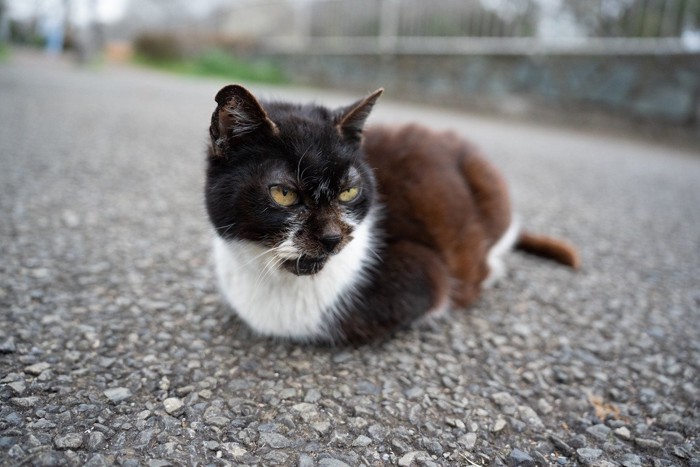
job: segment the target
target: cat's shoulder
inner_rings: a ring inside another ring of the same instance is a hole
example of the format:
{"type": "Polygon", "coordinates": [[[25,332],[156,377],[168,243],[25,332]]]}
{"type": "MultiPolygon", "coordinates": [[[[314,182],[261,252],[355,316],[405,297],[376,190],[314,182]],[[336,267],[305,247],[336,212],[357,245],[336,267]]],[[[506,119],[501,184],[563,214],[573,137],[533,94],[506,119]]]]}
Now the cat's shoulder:
{"type": "Polygon", "coordinates": [[[475,150],[475,146],[467,139],[453,130],[447,130],[435,129],[420,123],[412,122],[394,125],[381,124],[369,126],[364,130],[364,135],[365,145],[373,146],[377,145],[386,144],[420,147],[429,144],[435,144],[455,146],[456,145],[475,150]]]}
{"type": "Polygon", "coordinates": [[[459,159],[483,159],[480,150],[472,142],[453,130],[444,130],[434,129],[419,123],[408,123],[397,125],[376,125],[370,126],[365,130],[363,147],[371,161],[377,158],[390,159],[428,159],[435,163],[438,159],[444,161],[459,159]]]}
{"type": "Polygon", "coordinates": [[[377,142],[388,139],[393,140],[399,138],[403,138],[414,135],[421,136],[429,136],[434,137],[438,136],[440,132],[420,123],[413,122],[408,123],[394,124],[376,124],[366,127],[363,133],[364,137],[367,142],[377,142]]]}

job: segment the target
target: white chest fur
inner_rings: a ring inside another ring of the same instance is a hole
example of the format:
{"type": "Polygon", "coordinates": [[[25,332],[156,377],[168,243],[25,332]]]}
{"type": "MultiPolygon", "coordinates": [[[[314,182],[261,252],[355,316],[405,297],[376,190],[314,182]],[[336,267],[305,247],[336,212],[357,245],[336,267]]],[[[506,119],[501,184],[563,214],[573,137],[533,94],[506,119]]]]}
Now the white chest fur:
{"type": "Polygon", "coordinates": [[[310,339],[327,336],[329,332],[328,325],[338,311],[335,306],[339,299],[363,282],[367,271],[375,260],[372,250],[374,246],[373,231],[374,217],[370,214],[355,230],[353,238],[342,251],[329,259],[321,271],[313,275],[297,276],[278,266],[274,253],[250,241],[226,241],[215,235],[214,253],[219,284],[223,294],[242,319],[253,329],[261,334],[300,339],[310,339]]]}

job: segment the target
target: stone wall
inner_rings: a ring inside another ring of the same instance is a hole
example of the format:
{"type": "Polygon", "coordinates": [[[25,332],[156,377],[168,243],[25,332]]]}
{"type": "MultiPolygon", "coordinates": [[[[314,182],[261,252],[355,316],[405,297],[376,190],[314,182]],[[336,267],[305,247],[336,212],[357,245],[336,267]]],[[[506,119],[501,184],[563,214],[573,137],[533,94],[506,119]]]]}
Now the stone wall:
{"type": "Polygon", "coordinates": [[[365,92],[381,86],[393,97],[478,110],[487,110],[514,115],[561,119],[574,123],[584,120],[616,121],[678,130],[700,140],[700,55],[688,56],[414,56],[293,55],[276,57],[293,80],[304,83],[365,92]]]}

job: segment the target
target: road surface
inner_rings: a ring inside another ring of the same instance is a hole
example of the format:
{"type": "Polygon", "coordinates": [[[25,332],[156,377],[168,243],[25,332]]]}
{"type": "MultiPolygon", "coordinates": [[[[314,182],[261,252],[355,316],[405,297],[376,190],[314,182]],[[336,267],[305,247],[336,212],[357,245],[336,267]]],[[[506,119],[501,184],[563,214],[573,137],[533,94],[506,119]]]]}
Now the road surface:
{"type": "MultiPolygon", "coordinates": [[[[232,316],[215,289],[209,252],[210,235],[202,200],[204,150],[214,93],[225,83],[116,67],[86,69],[18,54],[0,68],[0,465],[298,465],[302,466],[387,465],[700,465],[700,156],[691,150],[618,137],[487,118],[381,100],[371,120],[377,122],[420,121],[435,128],[457,130],[472,139],[507,175],[522,223],[530,230],[566,237],[580,247],[584,268],[577,272],[518,253],[507,257],[508,276],[469,310],[453,311],[446,319],[418,325],[387,342],[356,348],[317,348],[257,338],[232,316]]],[[[340,105],[361,97],[307,89],[250,87],[265,96],[340,105]]]]}

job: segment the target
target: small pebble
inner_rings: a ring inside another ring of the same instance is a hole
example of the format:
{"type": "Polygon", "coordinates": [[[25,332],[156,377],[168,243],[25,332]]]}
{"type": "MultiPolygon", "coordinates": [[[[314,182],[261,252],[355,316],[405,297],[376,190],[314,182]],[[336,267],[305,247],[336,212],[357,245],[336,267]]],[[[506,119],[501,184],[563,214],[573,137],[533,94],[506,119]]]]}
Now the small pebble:
{"type": "Polygon", "coordinates": [[[49,369],[52,366],[48,363],[44,362],[39,362],[24,368],[24,372],[33,375],[37,376],[39,375],[43,372],[49,369]]]}
{"type": "Polygon", "coordinates": [[[203,444],[205,448],[212,451],[216,451],[219,447],[220,446],[218,442],[213,440],[208,440],[210,441],[204,441],[203,444]]]}
{"type": "Polygon", "coordinates": [[[641,438],[635,438],[634,442],[638,446],[645,449],[659,449],[664,446],[658,441],[653,439],[641,438]]]}
{"type": "Polygon", "coordinates": [[[492,394],[491,399],[502,409],[504,409],[504,413],[509,414],[514,414],[517,405],[511,394],[507,392],[500,392],[492,394]]]}
{"type": "Polygon", "coordinates": [[[313,423],[312,423],[311,427],[320,434],[323,435],[327,434],[330,430],[331,426],[329,421],[325,420],[317,422],[313,423]]]}
{"type": "Polygon", "coordinates": [[[506,427],[507,423],[503,418],[498,418],[494,423],[491,429],[492,432],[497,433],[501,431],[506,427]]]}
{"type": "Polygon", "coordinates": [[[310,403],[303,402],[295,405],[291,408],[306,422],[310,422],[318,417],[318,411],[315,405],[310,403]]]}
{"type": "Polygon", "coordinates": [[[332,458],[324,458],[319,461],[318,466],[319,467],[352,467],[348,464],[338,459],[332,458]]]}
{"type": "Polygon", "coordinates": [[[106,439],[104,434],[99,431],[92,431],[88,436],[87,442],[87,446],[88,450],[92,451],[96,451],[103,447],[106,439]]]}
{"type": "Polygon", "coordinates": [[[353,441],[352,446],[357,447],[365,447],[372,443],[372,439],[368,437],[363,435],[360,435],[353,441]]]}
{"type": "Polygon", "coordinates": [[[383,441],[387,434],[387,428],[383,426],[378,424],[374,424],[369,427],[368,430],[369,435],[374,439],[378,441],[383,441]]]}
{"type": "Polygon", "coordinates": [[[423,451],[411,451],[402,456],[398,461],[398,465],[404,467],[409,467],[415,462],[423,462],[427,460],[430,460],[430,456],[427,452],[423,451]]]}
{"type": "Polygon", "coordinates": [[[280,449],[290,447],[292,444],[288,438],[280,434],[276,433],[260,433],[259,443],[267,445],[275,449],[280,449]]]}
{"type": "Polygon", "coordinates": [[[132,395],[130,389],[123,387],[114,388],[108,389],[103,392],[105,396],[109,399],[114,403],[117,403],[129,398],[132,395]]]}
{"type": "Polygon", "coordinates": [[[603,424],[596,424],[586,429],[586,432],[592,436],[600,441],[605,441],[612,430],[607,426],[603,424]]]}
{"type": "Polygon", "coordinates": [[[518,415],[519,419],[526,423],[530,428],[537,430],[543,429],[544,425],[539,417],[535,411],[531,407],[522,405],[518,407],[518,415]]]}
{"type": "Polygon", "coordinates": [[[567,456],[572,456],[575,452],[574,448],[568,444],[564,440],[554,435],[550,435],[549,439],[557,450],[563,454],[567,456]]]}
{"type": "Polygon", "coordinates": [[[631,438],[631,433],[629,429],[627,427],[623,426],[618,428],[613,431],[615,435],[624,440],[630,440],[631,438]]]}
{"type": "Polygon", "coordinates": [[[13,353],[16,351],[16,347],[15,340],[13,336],[10,336],[4,340],[0,342],[0,353],[6,354],[13,353]]]}
{"type": "Polygon", "coordinates": [[[300,454],[298,462],[297,467],[314,467],[315,464],[313,458],[307,454],[300,454]]]}
{"type": "Polygon", "coordinates": [[[576,450],[576,452],[579,459],[584,465],[591,465],[602,455],[603,451],[599,449],[591,448],[580,448],[576,450]]]}
{"type": "Polygon", "coordinates": [[[14,382],[8,383],[7,386],[11,388],[14,392],[16,395],[21,396],[24,392],[26,388],[25,382],[21,381],[16,381],[14,382]]]}
{"type": "Polygon", "coordinates": [[[291,399],[295,397],[296,397],[297,390],[293,388],[286,388],[279,392],[279,397],[282,399],[291,399]]]}
{"type": "Polygon", "coordinates": [[[660,434],[666,444],[674,445],[681,444],[684,440],[683,435],[677,432],[673,431],[665,431],[660,434]]]}
{"type": "Polygon", "coordinates": [[[577,449],[586,447],[586,440],[585,436],[581,435],[576,435],[569,440],[568,443],[572,448],[577,449]]]}
{"type": "Polygon", "coordinates": [[[194,391],[195,387],[191,385],[187,385],[187,386],[180,387],[175,390],[175,393],[179,396],[185,396],[194,391]]]}
{"type": "Polygon", "coordinates": [[[16,458],[18,459],[24,457],[26,454],[19,444],[16,444],[11,447],[7,453],[7,455],[11,458],[16,458]]]}
{"type": "Polygon", "coordinates": [[[163,403],[166,412],[171,415],[176,416],[182,413],[184,405],[184,402],[180,399],[175,397],[166,398],[163,403]]]}
{"type": "Polygon", "coordinates": [[[461,436],[457,441],[460,446],[467,450],[471,450],[475,447],[477,439],[477,434],[471,432],[461,436]]]}
{"type": "Polygon", "coordinates": [[[528,467],[533,467],[536,465],[534,459],[527,453],[519,449],[513,449],[508,457],[507,462],[509,466],[528,467]]]}
{"type": "Polygon", "coordinates": [[[82,435],[77,433],[68,433],[64,435],[57,435],[54,439],[54,444],[57,449],[78,449],[82,446],[83,442],[82,435]]]}
{"type": "Polygon", "coordinates": [[[235,458],[243,457],[249,452],[240,445],[232,442],[231,442],[221,444],[222,448],[235,458]]]}
{"type": "Polygon", "coordinates": [[[405,395],[407,399],[412,400],[418,399],[420,397],[424,394],[424,391],[422,387],[418,386],[414,386],[404,391],[404,395],[405,395]]]}
{"type": "Polygon", "coordinates": [[[317,389],[309,389],[305,395],[304,400],[304,402],[309,403],[314,403],[318,402],[321,398],[321,392],[317,389]]]}
{"type": "Polygon", "coordinates": [[[26,408],[35,406],[41,399],[37,396],[29,396],[27,397],[21,397],[11,398],[10,401],[13,405],[26,408]]]}
{"type": "Polygon", "coordinates": [[[625,467],[641,467],[642,465],[641,458],[637,455],[629,453],[623,456],[620,460],[621,465],[625,467]]]}

